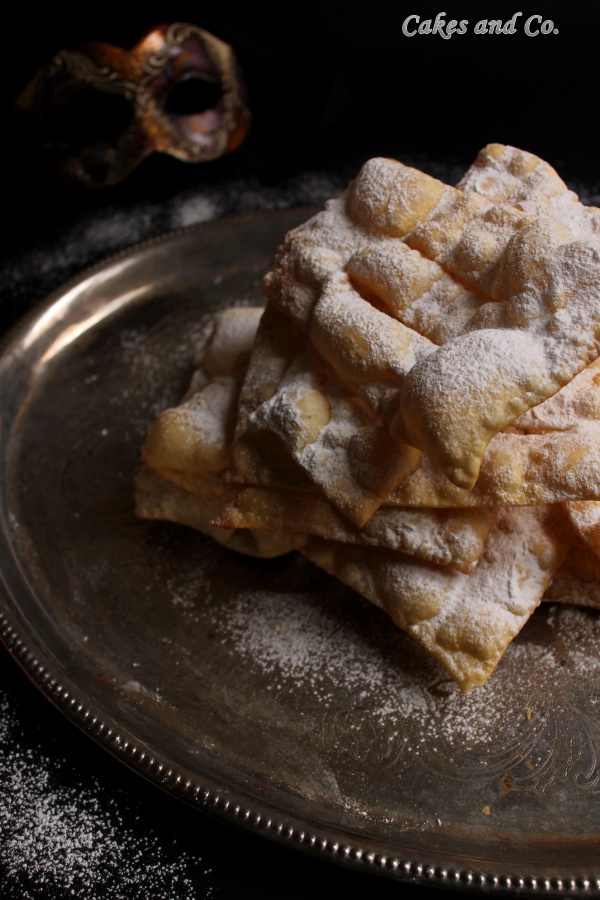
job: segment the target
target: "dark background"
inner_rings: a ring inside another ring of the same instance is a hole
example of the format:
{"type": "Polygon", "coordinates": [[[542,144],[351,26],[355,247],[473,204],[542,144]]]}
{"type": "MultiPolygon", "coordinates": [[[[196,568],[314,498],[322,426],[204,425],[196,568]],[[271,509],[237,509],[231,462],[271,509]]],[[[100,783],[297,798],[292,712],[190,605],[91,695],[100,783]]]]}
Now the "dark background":
{"type": "Polygon", "coordinates": [[[411,149],[427,154],[456,155],[467,160],[489,140],[515,144],[567,167],[567,172],[594,175],[593,130],[600,14],[596,0],[528,0],[524,3],[490,0],[486,2],[377,2],[364,3],[154,3],[131,6],[82,4],[80,14],[60,14],[60,4],[45,4],[34,12],[13,7],[5,19],[3,59],[10,65],[2,86],[7,102],[26,84],[34,70],[57,50],[93,39],[131,48],[146,29],[160,22],[185,21],[196,23],[234,45],[246,73],[255,127],[244,157],[260,156],[276,167],[349,150],[383,153],[411,149]],[[445,40],[436,35],[403,36],[402,22],[411,12],[430,19],[443,10],[447,20],[468,18],[469,32],[445,40]],[[515,35],[473,35],[473,25],[481,18],[508,20],[517,11],[522,11],[515,35]],[[553,20],[560,33],[527,38],[522,27],[532,13],[553,20]]]}
{"type": "Polygon", "coordinates": [[[1,99],[5,112],[2,144],[6,213],[10,215],[10,246],[28,238],[35,217],[38,232],[50,221],[80,207],[169,195],[182,184],[199,183],[243,170],[273,184],[304,167],[360,163],[372,155],[386,155],[418,161],[445,160],[466,168],[481,147],[492,141],[511,144],[536,153],[556,167],[568,182],[597,179],[596,97],[600,6],[595,0],[536,0],[514,5],[505,0],[434,2],[375,2],[362,3],[227,3],[153,2],[134,7],[125,3],[82,4],[79,12],[63,13],[59,4],[46,4],[33,10],[24,4],[13,4],[3,18],[1,99]],[[152,156],[126,183],[111,189],[108,197],[84,197],[60,190],[58,202],[11,112],[12,104],[39,67],[57,51],[92,39],[131,48],[152,25],[180,20],[197,24],[234,45],[244,71],[253,123],[249,138],[236,154],[208,167],[185,167],[167,157],[152,156]],[[433,19],[441,11],[447,19],[469,19],[468,33],[445,40],[438,35],[403,36],[401,27],[408,14],[433,19]],[[473,26],[481,18],[508,20],[519,10],[516,35],[474,35],[473,26]],[[532,13],[552,20],[560,33],[527,37],[522,26],[532,13]]]}
{"type": "MultiPolygon", "coordinates": [[[[0,327],[5,330],[48,293],[84,267],[133,242],[164,232],[171,222],[164,210],[178,196],[224,193],[223,211],[258,208],[268,192],[316,171],[352,172],[371,155],[391,155],[438,173],[460,173],[487,142],[509,143],[536,153],[554,165],[569,184],[593,199],[598,191],[597,100],[600,6],[599,2],[454,2],[414,3],[203,3],[149,3],[135,9],[125,4],[86,4],[74,15],[51,3],[36,9],[17,3],[5,14],[1,33],[2,173],[2,242],[0,246],[0,327]],[[194,22],[234,45],[245,73],[254,126],[240,151],[214,163],[192,167],[158,155],[147,160],[124,183],[104,191],[86,192],[54,185],[40,165],[13,111],[14,100],[41,64],[59,50],[93,39],[130,48],[154,24],[177,21],[194,22]],[[401,23],[410,13],[432,19],[442,10],[448,19],[469,19],[469,33],[445,40],[436,35],[402,36],[401,23]],[[481,18],[505,20],[521,10],[517,35],[473,35],[472,26],[481,18]],[[524,36],[522,24],[533,13],[553,20],[559,35],[524,36]],[[133,225],[95,241],[89,236],[95,222],[117,214],[133,225]],[[250,181],[257,188],[255,201],[230,199],[250,181]],[[79,252],[72,253],[73,235],[81,224],[79,252]],[[63,253],[65,234],[72,252],[63,253]]],[[[321,899],[336,890],[350,897],[424,896],[421,890],[377,881],[310,860],[204,818],[151,787],[111,759],[49,706],[2,650],[0,657],[0,688],[7,699],[2,711],[12,724],[2,753],[44,767],[58,785],[94,792],[100,809],[120,820],[123,836],[132,828],[153,836],[167,865],[176,865],[182,850],[198,860],[185,873],[198,879],[198,897],[321,899]],[[208,880],[201,870],[205,863],[212,871],[208,880]]],[[[83,885],[70,894],[38,879],[33,868],[0,872],[1,897],[90,897],[83,885]]],[[[130,886],[113,896],[143,897],[130,886]]],[[[304,201],[301,189],[287,196],[304,201]]],[[[154,892],[157,900],[173,895],[154,892]]]]}

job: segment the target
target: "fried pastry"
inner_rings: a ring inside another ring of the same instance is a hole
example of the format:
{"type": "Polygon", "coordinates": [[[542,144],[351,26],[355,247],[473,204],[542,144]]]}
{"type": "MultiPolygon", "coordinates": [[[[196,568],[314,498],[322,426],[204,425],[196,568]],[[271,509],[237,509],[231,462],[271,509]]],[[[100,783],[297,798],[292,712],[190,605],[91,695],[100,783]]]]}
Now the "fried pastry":
{"type": "Polygon", "coordinates": [[[272,398],[291,363],[307,345],[307,338],[301,329],[275,306],[267,305],[260,320],[239,396],[237,422],[231,453],[231,469],[228,476],[234,483],[280,486],[312,491],[318,489],[288,453],[282,452],[283,447],[278,437],[271,432],[251,428],[249,424],[250,417],[259,406],[272,398]]]}
{"type": "MultiPolygon", "coordinates": [[[[378,305],[388,313],[397,271],[399,278],[396,295],[403,295],[404,263],[410,267],[406,246],[440,268],[440,281],[444,273],[471,292],[461,334],[454,329],[448,342],[416,361],[404,379],[391,432],[400,440],[418,448],[438,463],[451,481],[469,490],[475,483],[484,452],[492,437],[529,409],[555,393],[596,357],[600,349],[597,338],[600,261],[596,252],[593,225],[574,232],[553,215],[536,198],[536,214],[529,214],[508,203],[493,203],[482,196],[442,185],[431,177],[390,160],[370,160],[346,194],[306,226],[289,235],[264,282],[268,298],[295,317],[310,335],[319,298],[329,290],[328,283],[343,270],[368,292],[373,319],[378,305]]],[[[356,335],[353,328],[336,329],[336,358],[356,359],[356,335]]],[[[409,279],[417,295],[426,292],[432,280],[423,275],[423,288],[414,274],[409,279]]],[[[376,353],[357,365],[376,368],[376,353]]],[[[397,315],[402,304],[395,302],[397,315]]]]}
{"type": "Polygon", "coordinates": [[[593,555],[596,561],[600,562],[600,501],[575,501],[566,504],[566,510],[575,532],[583,547],[587,548],[587,556],[593,555]]]}
{"type": "Polygon", "coordinates": [[[512,147],[496,144],[491,144],[483,149],[456,187],[468,193],[475,192],[495,203],[509,203],[529,215],[550,214],[554,219],[567,227],[577,239],[582,239],[590,243],[596,249],[600,249],[600,209],[580,204],[576,194],[568,189],[566,185],[550,165],[532,154],[512,147]]]}
{"type": "Polygon", "coordinates": [[[600,560],[594,553],[590,553],[590,547],[579,536],[575,535],[570,546],[569,551],[563,563],[559,568],[544,596],[545,601],[552,603],[580,606],[596,609],[600,609],[600,560]]]}
{"type": "Polygon", "coordinates": [[[138,514],[188,524],[243,552],[269,557],[295,549],[382,608],[445,666],[464,691],[484,682],[539,601],[576,602],[575,583],[585,605],[600,606],[600,303],[600,210],[584,207],[547,163],[516,148],[488,144],[455,188],[392,160],[370,160],[344,194],[284,239],[264,280],[266,310],[237,308],[219,315],[200,352],[197,370],[182,404],[162,414],[148,434],[137,488],[138,514]]]}
{"type": "Polygon", "coordinates": [[[332,370],[309,345],[299,355],[288,369],[275,394],[249,416],[248,429],[274,434],[312,482],[354,523],[363,526],[397,484],[414,472],[419,463],[419,453],[414,449],[395,441],[370,409],[356,397],[350,396],[332,370]]]}
{"type": "Polygon", "coordinates": [[[220,493],[214,490],[212,494],[197,492],[191,492],[167,480],[146,466],[141,471],[136,480],[136,515],[147,520],[161,520],[173,522],[190,527],[203,533],[230,549],[252,556],[263,558],[277,557],[299,548],[308,539],[304,536],[283,532],[276,533],[268,531],[242,528],[227,529],[213,525],[212,520],[218,517],[224,506],[233,499],[235,492],[223,485],[220,493]]]}
{"type": "Polygon", "coordinates": [[[446,507],[513,506],[576,500],[582,496],[592,499],[600,498],[600,469],[598,465],[598,448],[600,440],[600,422],[590,422],[569,430],[534,434],[503,433],[496,435],[486,451],[475,487],[469,491],[457,486],[446,477],[439,467],[427,457],[423,457],[419,469],[395,489],[385,502],[389,505],[417,507],[446,507]]]}
{"type": "Polygon", "coordinates": [[[254,487],[243,489],[225,508],[214,523],[225,528],[246,528],[263,531],[317,536],[344,544],[382,547],[444,566],[451,566],[467,574],[474,569],[483,552],[488,535],[497,515],[498,510],[492,507],[476,509],[414,509],[384,506],[379,508],[364,527],[360,528],[347,521],[325,497],[287,490],[254,487]]]}
{"type": "Polygon", "coordinates": [[[539,604],[545,591],[566,555],[569,546],[563,511],[549,506],[502,510],[489,536],[483,556],[472,573],[467,576],[451,568],[432,565],[414,558],[404,558],[390,550],[370,547],[355,547],[314,538],[301,548],[301,552],[318,565],[386,611],[397,625],[412,636],[444,665],[463,690],[483,684],[495,668],[506,648],[539,604]]]}
{"type": "Polygon", "coordinates": [[[144,464],[168,481],[186,489],[210,496],[215,492],[220,495],[223,485],[223,476],[230,469],[233,434],[237,421],[240,392],[259,324],[263,311],[261,307],[233,307],[222,311],[215,316],[206,331],[203,344],[199,349],[190,385],[181,403],[175,407],[164,411],[152,426],[142,449],[144,464]]]}
{"type": "Polygon", "coordinates": [[[427,457],[423,457],[419,470],[397,487],[386,502],[393,505],[433,507],[440,506],[525,505],[577,500],[583,497],[590,501],[600,499],[600,468],[597,463],[597,449],[600,438],[600,361],[596,360],[556,394],[515,420],[510,429],[497,435],[490,441],[483,458],[477,483],[471,491],[458,487],[448,480],[440,468],[427,457]]]}
{"type": "Polygon", "coordinates": [[[475,160],[457,185],[458,189],[468,193],[475,193],[495,203],[507,203],[516,206],[524,202],[529,203],[534,202],[548,206],[558,198],[569,195],[569,200],[577,201],[576,195],[569,191],[565,183],[550,165],[533,154],[514,147],[497,144],[489,144],[481,150],[475,160]]]}
{"type": "Polygon", "coordinates": [[[250,531],[232,532],[213,527],[210,523],[235,496],[236,490],[227,484],[224,477],[230,466],[231,450],[241,384],[262,312],[261,308],[234,307],[217,315],[212,324],[184,401],[177,407],[164,411],[151,428],[142,450],[142,457],[145,464],[136,481],[136,514],[143,518],[174,521],[196,528],[235,550],[257,556],[276,556],[296,548],[303,541],[290,534],[273,535],[250,531]]]}

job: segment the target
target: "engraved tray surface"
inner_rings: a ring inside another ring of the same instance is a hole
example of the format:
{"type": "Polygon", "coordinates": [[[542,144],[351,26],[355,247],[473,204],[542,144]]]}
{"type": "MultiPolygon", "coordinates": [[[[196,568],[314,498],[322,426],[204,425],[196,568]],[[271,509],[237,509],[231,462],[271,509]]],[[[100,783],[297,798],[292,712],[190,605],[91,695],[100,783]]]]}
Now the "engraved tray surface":
{"type": "Polygon", "coordinates": [[[13,333],[0,356],[1,631],[4,641],[42,691],[89,734],[139,772],[198,807],[270,837],[342,863],[404,880],[495,891],[522,890],[549,893],[596,893],[600,886],[600,620],[593,611],[545,605],[534,615],[486,686],[464,697],[446,675],[376,609],[295,554],[271,561],[248,560],[179,525],[138,521],[133,514],[133,482],[145,433],[160,410],[179,401],[192,369],[195,349],[209,313],[230,303],[261,303],[260,278],[283,233],[308,215],[304,209],[227,220],[170,235],[108,261],[54,295],[13,333]]]}

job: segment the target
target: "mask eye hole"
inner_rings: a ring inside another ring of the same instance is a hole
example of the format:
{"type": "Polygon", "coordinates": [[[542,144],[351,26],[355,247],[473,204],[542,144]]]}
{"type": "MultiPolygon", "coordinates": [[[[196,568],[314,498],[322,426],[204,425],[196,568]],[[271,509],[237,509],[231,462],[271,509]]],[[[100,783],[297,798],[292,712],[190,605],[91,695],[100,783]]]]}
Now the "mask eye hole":
{"type": "Polygon", "coordinates": [[[183,116],[189,116],[201,113],[214,108],[218,105],[223,96],[223,91],[219,85],[197,76],[190,76],[171,86],[164,100],[164,110],[168,115],[183,116]]]}

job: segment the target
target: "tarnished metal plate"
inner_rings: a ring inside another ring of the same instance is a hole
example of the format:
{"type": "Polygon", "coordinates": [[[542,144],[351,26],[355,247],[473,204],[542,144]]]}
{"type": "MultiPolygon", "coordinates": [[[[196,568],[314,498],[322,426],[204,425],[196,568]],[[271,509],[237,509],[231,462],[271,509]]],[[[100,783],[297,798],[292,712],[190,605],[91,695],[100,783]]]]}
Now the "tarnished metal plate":
{"type": "Polygon", "coordinates": [[[133,511],[133,482],[145,433],[159,411],[179,400],[193,366],[195,344],[210,313],[226,305],[261,301],[260,278],[283,233],[307,215],[299,210],[228,220],[170,236],[113,259],[56,294],[11,336],[0,359],[1,628],[5,642],[41,689],[89,734],[138,771],[193,804],[274,838],[354,866],[413,881],[564,893],[598,890],[600,874],[600,617],[588,610],[547,606],[534,615],[486,686],[465,697],[382,613],[295,555],[269,562],[241,557],[182,527],[136,520],[133,511]]]}

